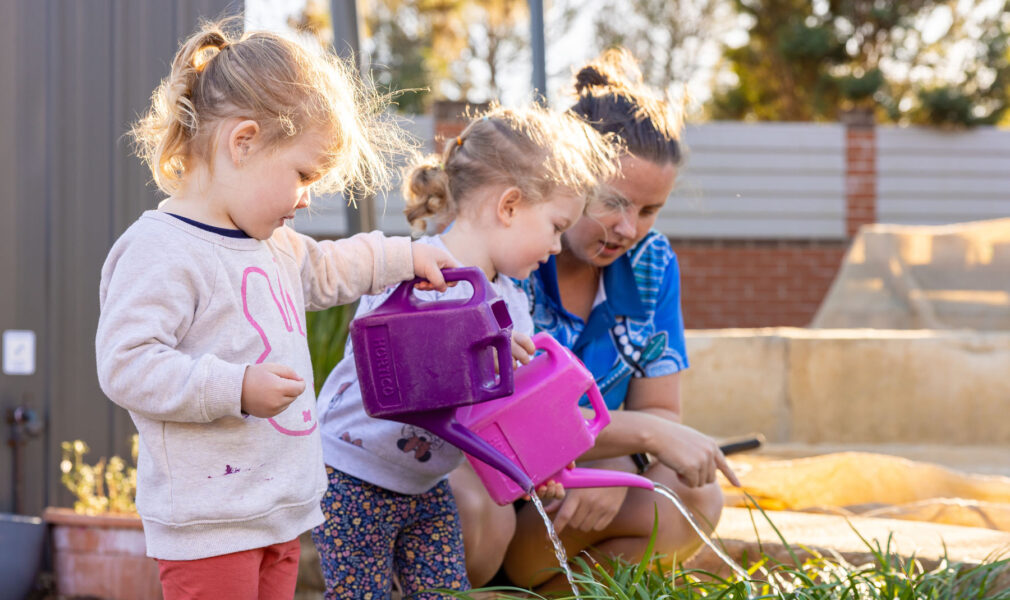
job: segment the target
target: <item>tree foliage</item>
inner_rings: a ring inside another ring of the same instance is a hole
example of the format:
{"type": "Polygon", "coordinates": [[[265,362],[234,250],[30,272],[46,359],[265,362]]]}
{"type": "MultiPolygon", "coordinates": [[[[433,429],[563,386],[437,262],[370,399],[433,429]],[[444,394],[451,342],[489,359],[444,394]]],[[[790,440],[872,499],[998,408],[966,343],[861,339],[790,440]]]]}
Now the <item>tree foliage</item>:
{"type": "Polygon", "coordinates": [[[734,8],[748,24],[749,42],[737,47],[724,47],[724,59],[737,82],[717,90],[709,107],[713,117],[732,119],[814,121],[836,119],[841,109],[873,108],[879,121],[930,124],[942,126],[966,126],[996,122],[1007,109],[1010,90],[1010,56],[1007,49],[1010,30],[1010,2],[1003,0],[907,0],[900,2],[872,0],[733,0],[734,8]]]}
{"type": "Polygon", "coordinates": [[[700,67],[702,50],[706,40],[720,37],[727,27],[724,0],[604,0],[594,20],[595,39],[601,50],[614,47],[625,47],[640,61],[645,82],[656,89],[667,91],[676,83],[688,80],[700,67]]]}
{"type": "Polygon", "coordinates": [[[500,79],[503,69],[514,62],[526,44],[528,13],[525,2],[512,0],[365,0],[358,3],[365,25],[363,51],[369,62],[376,81],[391,90],[410,90],[400,95],[399,106],[402,112],[423,112],[433,97],[485,102],[500,95],[500,79]],[[489,97],[477,97],[477,90],[486,90],[489,97]]]}

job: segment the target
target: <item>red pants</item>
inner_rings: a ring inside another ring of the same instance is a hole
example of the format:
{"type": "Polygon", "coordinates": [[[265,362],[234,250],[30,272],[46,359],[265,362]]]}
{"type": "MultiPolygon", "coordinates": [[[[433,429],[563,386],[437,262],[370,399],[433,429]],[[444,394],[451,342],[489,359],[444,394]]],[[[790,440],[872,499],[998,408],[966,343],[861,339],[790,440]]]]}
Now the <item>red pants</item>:
{"type": "Polygon", "coordinates": [[[260,548],[202,559],[183,561],[158,560],[162,586],[165,600],[207,599],[212,600],[291,600],[295,591],[300,551],[300,544],[297,538],[291,541],[260,548]]]}

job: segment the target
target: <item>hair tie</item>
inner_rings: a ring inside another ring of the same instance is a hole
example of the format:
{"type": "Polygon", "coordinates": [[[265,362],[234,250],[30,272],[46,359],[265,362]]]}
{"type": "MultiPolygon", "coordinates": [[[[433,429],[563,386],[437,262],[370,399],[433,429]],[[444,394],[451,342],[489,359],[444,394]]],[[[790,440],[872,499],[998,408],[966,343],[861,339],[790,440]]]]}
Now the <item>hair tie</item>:
{"type": "Polygon", "coordinates": [[[457,136],[456,140],[457,144],[457,146],[461,146],[463,142],[460,136],[457,136]]]}

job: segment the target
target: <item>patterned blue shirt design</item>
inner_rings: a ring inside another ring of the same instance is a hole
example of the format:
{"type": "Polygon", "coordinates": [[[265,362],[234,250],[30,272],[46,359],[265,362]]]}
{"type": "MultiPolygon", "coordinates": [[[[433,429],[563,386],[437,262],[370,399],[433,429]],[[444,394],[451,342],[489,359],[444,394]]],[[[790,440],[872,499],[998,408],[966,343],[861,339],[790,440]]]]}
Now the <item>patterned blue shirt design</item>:
{"type": "Polygon", "coordinates": [[[531,300],[533,322],[537,331],[546,331],[567,347],[571,348],[593,374],[609,409],[616,409],[623,405],[631,377],[656,377],[678,372],[688,367],[680,298],[680,280],[677,259],[665,236],[652,230],[644,239],[604,270],[602,283],[605,298],[593,308],[586,322],[562,308],[557,286],[556,269],[553,257],[521,285],[531,300]]]}

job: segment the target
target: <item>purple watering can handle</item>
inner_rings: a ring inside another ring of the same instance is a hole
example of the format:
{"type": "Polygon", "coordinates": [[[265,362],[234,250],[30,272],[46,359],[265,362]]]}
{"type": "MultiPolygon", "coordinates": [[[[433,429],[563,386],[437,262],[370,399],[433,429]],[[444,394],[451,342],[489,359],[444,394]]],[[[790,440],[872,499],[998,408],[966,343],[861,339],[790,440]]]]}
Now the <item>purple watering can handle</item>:
{"type": "MultiPolygon", "coordinates": [[[[592,383],[587,391],[590,403],[595,413],[593,420],[587,422],[587,430],[594,439],[604,427],[610,423],[610,416],[604,400],[596,384],[592,383]]],[[[566,353],[574,359],[578,360],[571,351],[564,347],[551,336],[544,332],[536,334],[532,339],[537,349],[543,349],[554,360],[558,360],[558,354],[566,353]]]]}
{"type": "Polygon", "coordinates": [[[578,468],[573,469],[565,468],[550,478],[560,483],[567,489],[602,487],[634,487],[652,490],[654,486],[650,480],[639,475],[617,471],[603,469],[583,468],[578,468]]]}
{"type": "MultiPolygon", "coordinates": [[[[443,268],[442,273],[446,282],[459,281],[466,281],[471,284],[473,291],[471,298],[467,301],[466,305],[471,305],[483,302],[488,298],[489,284],[486,277],[478,267],[443,268]]],[[[418,277],[411,280],[402,282],[391,295],[387,301],[404,305],[418,306],[419,302],[413,292],[414,285],[426,280],[418,277]]]]}
{"type": "MultiPolygon", "coordinates": [[[[511,346],[511,335],[505,335],[497,335],[484,342],[487,345],[493,346],[496,350],[498,366],[498,383],[490,387],[483,386],[475,382],[475,394],[482,400],[492,400],[512,393],[514,389],[514,376],[512,367],[511,346]]],[[[471,363],[474,365],[473,372],[479,377],[479,367],[478,363],[471,363]]],[[[471,353],[471,360],[475,360],[476,353],[471,353]]],[[[507,333],[512,333],[510,328],[507,333]]]]}

